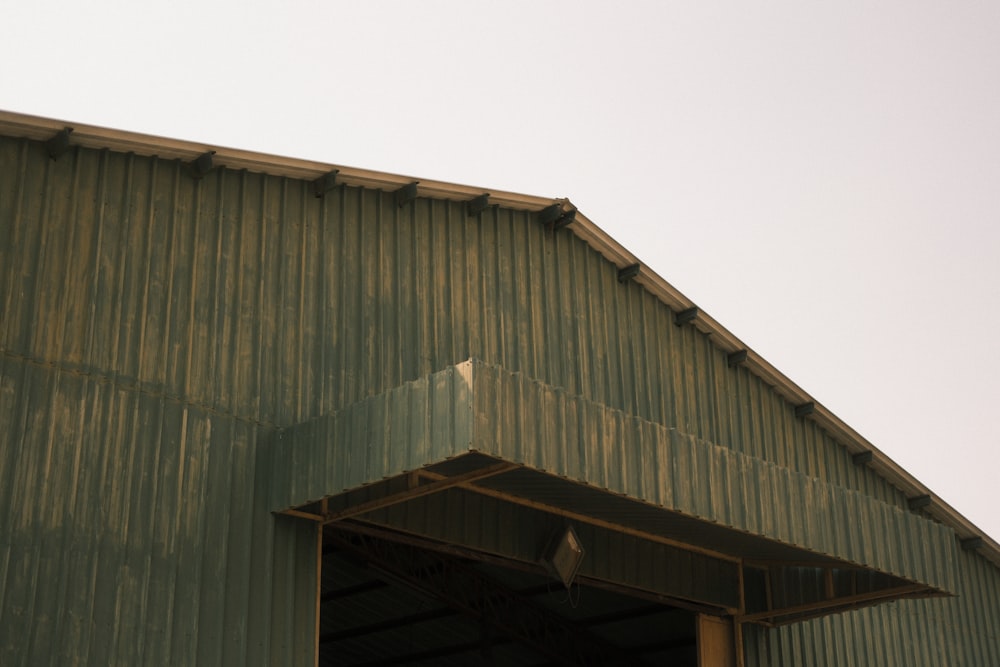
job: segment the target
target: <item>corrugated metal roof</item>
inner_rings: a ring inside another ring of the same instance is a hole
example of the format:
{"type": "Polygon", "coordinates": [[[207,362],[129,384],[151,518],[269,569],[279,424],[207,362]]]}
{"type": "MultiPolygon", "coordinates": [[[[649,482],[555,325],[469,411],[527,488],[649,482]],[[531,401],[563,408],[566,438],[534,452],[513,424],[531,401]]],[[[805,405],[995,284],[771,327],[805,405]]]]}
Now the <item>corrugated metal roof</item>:
{"type": "MultiPolygon", "coordinates": [[[[337,182],[392,190],[418,180],[407,176],[388,174],[324,163],[306,161],[94,127],[0,111],[0,135],[46,140],[68,125],[73,127],[71,144],[187,161],[213,149],[215,164],[230,168],[290,177],[310,181],[337,169],[337,182]]],[[[870,466],[907,496],[930,496],[930,502],[923,510],[953,528],[959,538],[982,537],[981,552],[1000,566],[1000,544],[984,533],[870,443],[756,354],[702,310],[698,310],[694,322],[696,327],[710,336],[713,343],[725,352],[748,351],[744,366],[769,384],[793,404],[814,403],[816,408],[808,417],[833,435],[852,453],[872,452],[870,466]]],[[[634,279],[676,312],[693,308],[693,303],[606,234],[580,211],[568,228],[618,268],[639,264],[639,273],[634,279]]],[[[515,209],[537,211],[556,202],[567,210],[574,208],[568,200],[539,197],[420,179],[416,190],[421,196],[468,200],[489,192],[490,202],[515,209]]]]}

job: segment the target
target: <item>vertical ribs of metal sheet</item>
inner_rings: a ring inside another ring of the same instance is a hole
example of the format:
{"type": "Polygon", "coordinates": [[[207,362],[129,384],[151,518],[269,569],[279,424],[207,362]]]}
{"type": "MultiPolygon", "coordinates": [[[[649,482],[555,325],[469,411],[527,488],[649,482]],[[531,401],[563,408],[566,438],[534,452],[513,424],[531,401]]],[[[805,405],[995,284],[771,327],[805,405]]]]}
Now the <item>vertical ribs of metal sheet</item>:
{"type": "Polygon", "coordinates": [[[750,627],[745,628],[745,643],[748,665],[798,664],[829,667],[842,666],[888,665],[901,667],[911,665],[996,665],[997,652],[995,635],[973,616],[968,618],[958,608],[957,599],[944,600],[905,600],[773,629],[750,627]]]}
{"type": "Polygon", "coordinates": [[[472,355],[626,412],[706,439],[815,477],[831,478],[838,484],[901,506],[905,498],[872,471],[852,464],[848,454],[812,421],[794,417],[794,408],[757,377],[740,367],[730,368],[723,352],[693,326],[676,327],[671,311],[636,284],[618,282],[616,268],[574,236],[551,231],[532,221],[529,215],[507,211],[483,212],[469,261],[480,274],[479,302],[469,305],[483,333],[470,344],[472,355]]]}
{"type": "Polygon", "coordinates": [[[954,544],[951,530],[858,493],[825,482],[646,421],[508,371],[473,361],[474,449],[693,516],[815,551],[948,590],[954,589],[954,551],[934,557],[927,544],[954,544]],[[733,509],[757,502],[763,517],[758,530],[734,521],[739,514],[733,509]],[[549,427],[570,411],[564,406],[571,403],[582,417],[580,429],[562,432],[549,427]],[[638,471],[652,461],[665,458],[670,462],[654,472],[660,479],[647,485],[638,471]],[[827,525],[844,525],[845,540],[830,541],[827,525]],[[579,446],[579,456],[563,455],[575,445],[579,446]],[[646,487],[660,495],[641,495],[646,487]]]}
{"type": "Polygon", "coordinates": [[[470,361],[397,387],[383,394],[366,399],[335,413],[284,430],[270,454],[271,487],[270,510],[279,510],[295,507],[428,465],[469,451],[472,440],[472,362],[470,361]]]}
{"type": "Polygon", "coordinates": [[[4,505],[0,562],[0,662],[7,665],[79,662],[86,664],[263,664],[269,653],[285,665],[311,655],[312,577],[298,565],[315,550],[315,528],[304,524],[275,525],[255,484],[257,440],[270,437],[254,425],[90,378],[4,358],[0,364],[0,384],[5,399],[0,408],[7,436],[0,465],[4,505]],[[257,641],[271,645],[260,653],[257,641]]]}
{"type": "MultiPolygon", "coordinates": [[[[635,284],[618,284],[615,268],[573,235],[548,231],[527,213],[490,209],[474,218],[466,216],[461,203],[422,199],[399,209],[388,194],[357,188],[339,188],[316,200],[302,181],[219,169],[195,183],[178,162],[75,147],[53,162],[40,143],[0,138],[0,351],[9,373],[3,380],[19,394],[28,366],[88,375],[96,382],[211,414],[249,420],[265,428],[296,423],[338,410],[474,356],[516,370],[591,400],[901,507],[903,496],[868,468],[853,465],[844,451],[813,422],[795,418],[791,407],[761,380],[740,367],[729,368],[722,353],[692,327],[675,327],[669,309],[635,284]]],[[[3,482],[23,483],[22,453],[7,451],[3,482]]],[[[591,423],[578,406],[565,406],[566,423],[584,433],[591,423]]],[[[603,461],[606,454],[578,440],[565,453],[603,461]]],[[[760,504],[747,508],[746,521],[772,521],[760,504]]],[[[91,470],[103,460],[76,454],[80,469],[91,470]]],[[[101,421],[97,412],[79,418],[78,429],[101,421]]],[[[18,578],[36,575],[8,558],[6,569],[20,567],[18,578]]],[[[180,444],[170,432],[155,441],[180,444]]],[[[41,452],[26,454],[32,468],[41,452]]],[[[95,568],[79,575],[97,577],[95,568]]],[[[5,419],[21,418],[8,409],[5,419]]]]}
{"type": "Polygon", "coordinates": [[[784,400],[742,368],[729,368],[722,352],[692,326],[676,327],[669,309],[636,284],[617,282],[616,268],[572,234],[551,232],[526,213],[494,208],[469,218],[460,203],[420,198],[400,209],[389,194],[345,186],[316,199],[305,182],[220,169],[196,183],[177,162],[79,148],[50,161],[41,144],[0,138],[4,169],[17,176],[4,181],[5,236],[11,241],[2,272],[5,312],[16,312],[0,330],[2,349],[42,361],[95,369],[232,414],[276,424],[299,423],[476,356],[632,414],[803,472],[897,503],[900,495],[866,468],[850,465],[849,456],[811,422],[797,420],[784,400]]]}
{"type": "Polygon", "coordinates": [[[912,665],[1000,665],[1000,603],[988,592],[1000,586],[1000,579],[995,568],[985,559],[960,550],[955,554],[962,576],[958,578],[956,597],[944,599],[904,600],[772,629],[748,626],[744,631],[747,665],[763,667],[778,664],[812,665],[826,667],[861,667],[874,664],[901,667],[912,665]]]}
{"type": "MultiPolygon", "coordinates": [[[[261,349],[279,333],[264,309],[277,300],[265,285],[261,268],[274,253],[259,226],[260,214],[246,216],[247,183],[266,179],[221,171],[196,186],[176,163],[78,148],[52,162],[38,143],[1,139],[0,148],[0,417],[4,434],[0,454],[0,663],[11,664],[66,662],[97,664],[253,664],[278,655],[281,663],[294,664],[302,648],[302,595],[314,596],[298,562],[315,554],[309,526],[289,526],[278,536],[264,496],[255,485],[256,449],[275,429],[259,421],[262,366],[274,361],[273,369],[306,365],[301,342],[294,342],[294,364],[277,363],[277,356],[261,349]],[[284,600],[275,602],[269,590],[276,569],[296,587],[280,586],[284,600]],[[274,619],[284,613],[294,622],[272,627],[274,619]]],[[[301,285],[310,281],[308,257],[283,275],[282,291],[298,294],[294,317],[282,320],[290,331],[311,332],[301,285]]],[[[291,225],[296,258],[317,243],[291,225]]]]}

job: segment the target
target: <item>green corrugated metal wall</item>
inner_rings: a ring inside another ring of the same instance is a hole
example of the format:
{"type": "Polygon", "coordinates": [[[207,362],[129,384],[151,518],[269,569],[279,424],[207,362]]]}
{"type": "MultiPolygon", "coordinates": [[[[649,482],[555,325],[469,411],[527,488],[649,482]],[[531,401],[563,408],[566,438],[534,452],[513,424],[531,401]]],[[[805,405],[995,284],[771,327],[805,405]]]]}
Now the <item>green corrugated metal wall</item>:
{"type": "Polygon", "coordinates": [[[543,381],[602,404],[890,502],[902,504],[904,497],[868,468],[858,466],[813,422],[795,418],[791,407],[748,370],[728,368],[725,355],[693,327],[675,327],[669,309],[636,284],[619,285],[615,268],[571,233],[551,234],[524,212],[490,208],[478,218],[467,218],[462,203],[420,199],[400,209],[390,194],[344,187],[315,200],[308,183],[219,169],[196,185],[177,163],[80,149],[52,163],[38,144],[6,142],[2,169],[26,177],[5,179],[4,214],[21,222],[6,231],[18,249],[4,276],[17,290],[5,294],[9,322],[3,330],[3,348],[45,360],[52,357],[134,378],[161,391],[243,417],[285,425],[304,421],[473,357],[543,381]],[[101,223],[66,230],[65,220],[94,220],[101,223]],[[54,313],[44,332],[33,330],[33,320],[54,313]],[[67,267],[66,245],[75,246],[67,267]]]}
{"type": "Polygon", "coordinates": [[[311,664],[314,652],[316,527],[270,514],[267,468],[259,464],[276,435],[277,418],[295,418],[309,375],[278,372],[298,359],[285,353],[302,323],[288,323],[284,295],[297,289],[281,238],[280,214],[242,224],[236,202],[253,191],[242,176],[223,209],[211,184],[195,185],[174,163],[92,150],[76,150],[53,163],[39,144],[0,139],[0,520],[0,665],[80,664],[311,664]]]}
{"type": "Polygon", "coordinates": [[[309,570],[300,570],[316,554],[315,528],[286,519],[275,522],[268,513],[266,479],[256,481],[258,450],[274,433],[255,424],[147,393],[94,374],[6,356],[0,363],[0,423],[4,424],[0,533],[0,665],[83,664],[243,664],[309,663],[315,594],[309,570]]]}
{"type": "Polygon", "coordinates": [[[954,586],[952,567],[956,546],[949,529],[866,496],[685,434],[567,394],[562,390],[482,364],[473,364],[473,402],[480,427],[473,432],[473,447],[479,451],[528,465],[718,524],[849,561],[949,590],[954,586]]]}
{"type": "Polygon", "coordinates": [[[906,600],[768,630],[753,626],[744,628],[748,665],[811,665],[857,667],[876,665],[889,667],[932,666],[966,666],[971,667],[1000,665],[1000,573],[993,564],[973,553],[960,552],[957,568],[960,582],[956,597],[944,599],[906,600]]]}
{"type": "MultiPolygon", "coordinates": [[[[495,208],[468,218],[462,203],[420,199],[399,209],[390,193],[342,187],[316,200],[307,182],[219,169],[195,183],[178,162],[77,148],[53,162],[39,143],[0,138],[0,386],[3,451],[0,455],[0,497],[5,530],[0,535],[0,651],[15,664],[47,662],[63,655],[98,664],[105,655],[90,637],[115,637],[112,650],[140,662],[176,662],[195,655],[264,661],[267,651],[289,650],[313,613],[295,597],[309,586],[309,541],[297,524],[271,523],[259,500],[269,494],[255,461],[272,453],[275,430],[317,418],[473,357],[545,382],[572,394],[905,509],[905,496],[866,467],[854,465],[846,451],[745,368],[728,368],[725,355],[693,327],[676,327],[670,310],[637,284],[618,284],[615,268],[573,234],[547,231],[527,213],[495,208]],[[231,546],[251,539],[254,546],[246,564],[231,546]],[[64,635],[46,638],[38,618],[64,635]],[[201,537],[193,543],[179,539],[194,526],[201,537]],[[229,526],[226,540],[212,527],[229,526]]],[[[897,603],[748,638],[754,656],[776,656],[798,636],[816,655],[792,662],[833,665],[837,646],[863,646],[890,664],[936,664],[940,653],[959,656],[953,664],[997,664],[997,569],[975,554],[963,554],[960,600],[897,603]],[[885,636],[883,627],[900,627],[910,635],[904,642],[885,636]],[[855,621],[859,613],[876,620],[871,631],[855,621]]]]}
{"type": "Polygon", "coordinates": [[[950,529],[864,495],[691,436],[565,392],[524,376],[471,360],[350,406],[334,414],[284,431],[273,464],[272,506],[283,509],[299,506],[332,494],[375,482],[473,450],[550,473],[694,517],[950,591],[954,588],[953,567],[957,546],[950,529]],[[770,502],[770,497],[783,498],[783,503],[770,502]]]}

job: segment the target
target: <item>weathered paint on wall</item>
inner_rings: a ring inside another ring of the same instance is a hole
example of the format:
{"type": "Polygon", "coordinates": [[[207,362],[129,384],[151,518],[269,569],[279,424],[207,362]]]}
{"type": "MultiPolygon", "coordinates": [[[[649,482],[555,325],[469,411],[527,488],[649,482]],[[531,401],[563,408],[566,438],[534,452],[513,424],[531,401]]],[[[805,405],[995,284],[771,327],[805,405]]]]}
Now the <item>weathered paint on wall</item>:
{"type": "Polygon", "coordinates": [[[220,169],[195,182],[178,162],[77,148],[53,163],[39,143],[4,140],[0,166],[7,174],[1,205],[10,220],[5,300],[4,349],[32,358],[97,369],[200,405],[271,424],[288,425],[314,418],[470,358],[479,358],[628,413],[902,506],[906,499],[870,469],[858,466],[813,422],[795,418],[792,407],[746,369],[728,367],[725,355],[693,327],[675,327],[671,311],[636,283],[620,284],[614,267],[572,233],[552,233],[526,212],[492,208],[470,218],[462,203],[420,198],[400,209],[391,194],[344,186],[317,200],[307,182],[220,169]]]}
{"type": "MultiPolygon", "coordinates": [[[[194,182],[180,162],[76,147],[52,162],[39,142],[0,138],[0,433],[0,518],[0,653],[7,665],[64,659],[69,662],[204,662],[304,661],[314,606],[301,604],[314,574],[312,528],[272,518],[261,502],[270,495],[260,457],[273,457],[277,431],[339,410],[472,357],[520,373],[587,400],[906,510],[905,496],[868,468],[854,465],[843,448],[747,369],[731,367],[705,334],[674,324],[671,310],[636,283],[618,283],[616,268],[574,235],[546,230],[527,212],[498,208],[469,218],[462,203],[420,198],[401,209],[388,192],[342,187],[317,200],[306,181],[220,169],[194,182]]],[[[936,664],[942,653],[958,656],[953,664],[997,663],[997,569],[975,554],[961,552],[959,600],[904,602],[747,637],[757,664],[796,653],[801,664],[836,664],[837,646],[884,658],[887,664],[936,664]],[[890,626],[906,633],[905,643],[888,635],[890,626]]]]}
{"type": "Polygon", "coordinates": [[[316,551],[316,528],[284,518],[275,521],[267,510],[266,477],[258,467],[259,450],[274,433],[251,423],[144,392],[87,373],[6,356],[0,362],[0,419],[4,425],[0,500],[0,663],[5,665],[68,664],[273,664],[271,658],[290,665],[310,657],[315,574],[301,568],[316,551]]]}
{"type": "Polygon", "coordinates": [[[202,195],[175,164],[97,151],[78,151],[52,163],[39,144],[1,139],[0,146],[0,470],[0,662],[5,665],[68,664],[311,664],[315,617],[316,527],[269,514],[267,469],[258,464],[277,432],[274,424],[258,418],[292,408],[275,404],[274,382],[258,382],[260,367],[274,367],[275,316],[248,320],[271,305],[281,280],[264,295],[254,257],[235,258],[222,235],[242,228],[234,217],[205,217],[197,209],[202,195]],[[227,294],[246,298],[250,310],[240,310],[227,294]]]}

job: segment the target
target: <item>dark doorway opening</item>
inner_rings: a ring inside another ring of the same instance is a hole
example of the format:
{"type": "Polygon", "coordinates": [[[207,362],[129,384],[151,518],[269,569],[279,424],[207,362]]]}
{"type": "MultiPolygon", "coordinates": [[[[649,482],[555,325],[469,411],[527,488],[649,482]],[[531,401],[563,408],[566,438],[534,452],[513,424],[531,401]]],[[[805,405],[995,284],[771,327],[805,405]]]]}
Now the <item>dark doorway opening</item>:
{"type": "Polygon", "coordinates": [[[662,665],[697,666],[697,614],[693,611],[588,584],[574,583],[568,589],[540,566],[509,561],[444,544],[429,543],[386,531],[365,531],[362,526],[345,523],[324,527],[320,601],[319,665],[406,665],[662,665]]]}

